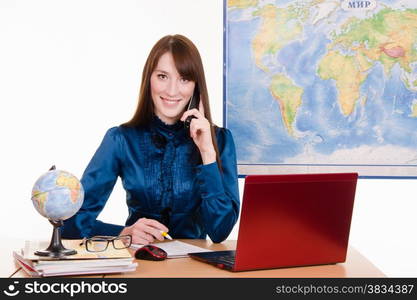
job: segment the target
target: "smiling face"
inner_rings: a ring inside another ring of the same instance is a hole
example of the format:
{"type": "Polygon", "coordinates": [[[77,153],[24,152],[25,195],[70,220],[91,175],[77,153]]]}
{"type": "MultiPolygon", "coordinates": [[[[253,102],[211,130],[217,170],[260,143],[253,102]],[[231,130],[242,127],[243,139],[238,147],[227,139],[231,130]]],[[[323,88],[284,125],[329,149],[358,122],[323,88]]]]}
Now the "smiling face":
{"type": "Polygon", "coordinates": [[[173,124],[179,120],[193,93],[195,85],[195,81],[186,80],[179,74],[175,64],[173,56],[170,52],[167,52],[161,56],[155,69],[152,73],[150,80],[151,95],[154,106],[154,112],[165,124],[173,124]]]}

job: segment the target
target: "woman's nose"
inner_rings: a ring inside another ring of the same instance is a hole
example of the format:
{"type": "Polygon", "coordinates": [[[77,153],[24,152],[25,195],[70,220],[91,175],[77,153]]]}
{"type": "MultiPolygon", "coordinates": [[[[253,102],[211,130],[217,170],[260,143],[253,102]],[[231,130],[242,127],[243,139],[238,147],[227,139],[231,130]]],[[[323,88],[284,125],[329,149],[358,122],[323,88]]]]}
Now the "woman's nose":
{"type": "Polygon", "coordinates": [[[172,96],[176,96],[178,93],[178,84],[175,80],[171,80],[168,85],[167,90],[168,95],[172,96]]]}

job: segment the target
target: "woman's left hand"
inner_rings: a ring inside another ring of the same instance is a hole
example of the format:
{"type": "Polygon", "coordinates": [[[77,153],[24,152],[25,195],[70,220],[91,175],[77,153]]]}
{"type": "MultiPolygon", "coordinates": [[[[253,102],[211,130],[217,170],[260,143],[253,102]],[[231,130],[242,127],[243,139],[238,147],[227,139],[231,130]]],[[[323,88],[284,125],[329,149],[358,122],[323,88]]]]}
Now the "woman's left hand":
{"type": "Polygon", "coordinates": [[[185,111],[181,118],[181,121],[185,121],[189,115],[196,117],[192,119],[190,125],[190,135],[199,150],[204,164],[212,163],[216,161],[216,153],[212,142],[211,131],[211,125],[209,121],[205,118],[204,113],[204,108],[201,100],[199,104],[199,109],[193,109],[185,111]]]}

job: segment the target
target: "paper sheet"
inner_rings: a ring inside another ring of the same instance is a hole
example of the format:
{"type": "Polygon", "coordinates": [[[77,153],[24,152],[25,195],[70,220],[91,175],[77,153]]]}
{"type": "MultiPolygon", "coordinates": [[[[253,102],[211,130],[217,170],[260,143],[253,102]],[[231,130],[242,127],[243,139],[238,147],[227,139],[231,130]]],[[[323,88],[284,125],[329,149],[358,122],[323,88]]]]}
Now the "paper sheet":
{"type": "MultiPolygon", "coordinates": [[[[190,244],[175,240],[176,241],[169,241],[161,243],[157,243],[153,244],[152,245],[156,246],[166,251],[168,255],[168,258],[177,258],[188,257],[188,253],[204,252],[213,251],[207,249],[195,246],[190,244]]],[[[137,244],[132,244],[130,247],[135,249],[143,247],[145,245],[137,244]]]]}

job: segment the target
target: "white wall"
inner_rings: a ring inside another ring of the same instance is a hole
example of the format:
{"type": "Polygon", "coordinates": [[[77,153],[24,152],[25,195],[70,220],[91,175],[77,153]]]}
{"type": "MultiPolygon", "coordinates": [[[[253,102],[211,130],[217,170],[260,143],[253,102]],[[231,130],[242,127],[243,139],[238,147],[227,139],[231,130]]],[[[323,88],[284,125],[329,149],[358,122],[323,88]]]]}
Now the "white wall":
{"type": "MultiPolygon", "coordinates": [[[[0,5],[0,167],[2,204],[0,211],[0,236],[50,239],[51,227],[33,208],[30,197],[33,182],[53,164],[80,177],[85,167],[108,128],[130,119],[135,108],[141,70],[151,47],[159,38],[167,34],[181,33],[192,39],[200,50],[205,67],[214,118],[217,124],[222,125],[222,1],[190,0],[129,1],[71,0],[1,0],[0,5]]],[[[417,201],[414,197],[415,180],[359,180],[350,240],[352,245],[360,251],[390,277],[417,276],[417,260],[416,219],[417,201]]],[[[105,221],[123,224],[127,214],[124,193],[119,182],[100,218],[105,221]]],[[[237,239],[237,225],[229,238],[237,239]]],[[[243,183],[240,179],[241,193],[243,183]]]]}

